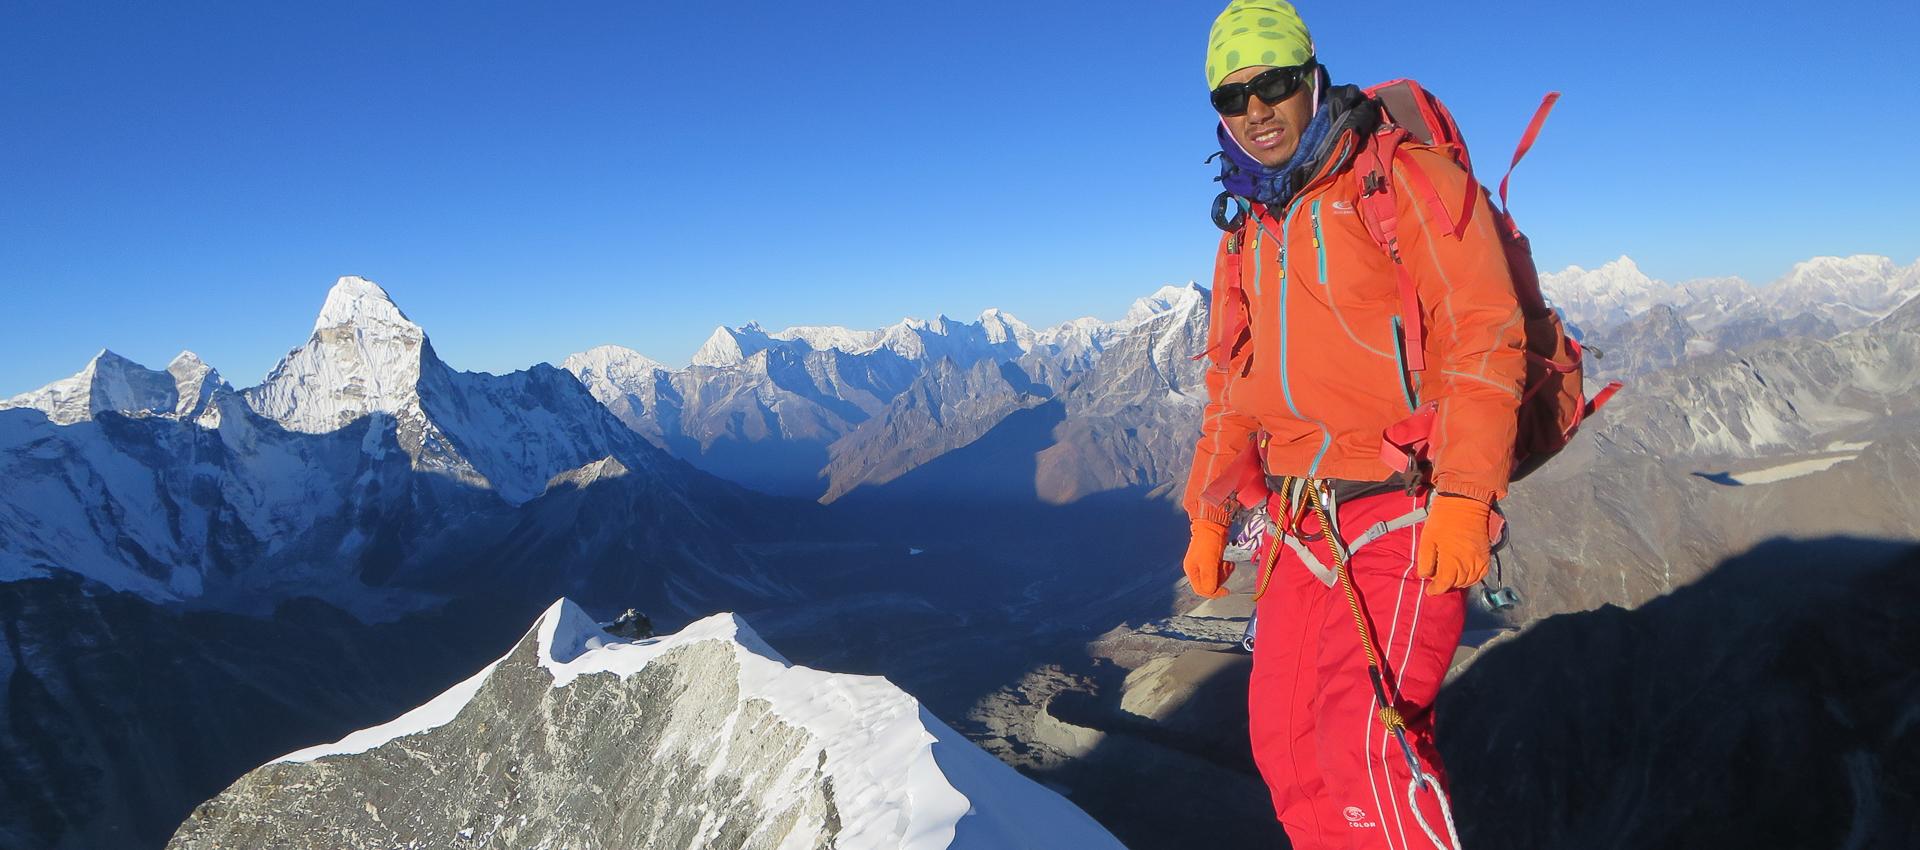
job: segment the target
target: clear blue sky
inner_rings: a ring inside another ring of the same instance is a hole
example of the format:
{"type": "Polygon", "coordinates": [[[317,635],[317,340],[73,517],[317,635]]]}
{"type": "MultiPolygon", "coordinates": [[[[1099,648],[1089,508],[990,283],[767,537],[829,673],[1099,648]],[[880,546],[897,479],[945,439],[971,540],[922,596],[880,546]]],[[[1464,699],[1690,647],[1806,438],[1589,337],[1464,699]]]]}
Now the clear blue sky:
{"type": "MultiPolygon", "coordinates": [[[[327,285],[346,272],[384,283],[456,367],[502,372],[610,341],[680,364],[719,323],[881,325],[906,315],[970,317],[994,305],[1041,325],[1088,313],[1116,317],[1136,294],[1209,274],[1212,124],[1201,68],[1205,30],[1223,2],[727,3],[24,3],[0,0],[0,396],[70,374],[103,345],[155,367],[190,347],[244,387],[305,336],[327,285]]],[[[1514,202],[1545,267],[1598,264],[1625,252],[1664,279],[1733,273],[1764,282],[1813,254],[1881,253],[1909,263],[1920,253],[1920,110],[1913,109],[1920,6],[1910,0],[1823,3],[1305,3],[1322,59],[1345,82],[1416,76],[1452,104],[1487,172],[1504,157],[1543,90],[1566,92],[1545,137],[1516,179],[1514,202]]]]}

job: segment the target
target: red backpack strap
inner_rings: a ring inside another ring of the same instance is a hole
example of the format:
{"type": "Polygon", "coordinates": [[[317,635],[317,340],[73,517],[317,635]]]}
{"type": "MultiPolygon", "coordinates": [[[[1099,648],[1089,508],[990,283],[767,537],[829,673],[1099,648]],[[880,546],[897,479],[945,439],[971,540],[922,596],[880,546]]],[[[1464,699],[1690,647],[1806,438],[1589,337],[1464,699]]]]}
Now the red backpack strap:
{"type": "Polygon", "coordinates": [[[1514,170],[1535,142],[1549,114],[1560,96],[1560,92],[1549,92],[1541,102],[1517,146],[1509,166],[1500,183],[1499,194],[1502,210],[1508,207],[1508,189],[1509,181],[1514,170]]]}
{"type": "Polygon", "coordinates": [[[1402,144],[1409,137],[1405,129],[1389,126],[1375,134],[1362,155],[1363,172],[1361,197],[1358,205],[1362,220],[1370,235],[1393,262],[1399,286],[1402,317],[1402,343],[1408,371],[1417,372],[1425,369],[1424,348],[1424,325],[1414,280],[1401,259],[1397,237],[1397,213],[1392,168],[1402,144]]]}
{"type": "Polygon", "coordinates": [[[1623,386],[1623,382],[1616,380],[1610,382],[1585,403],[1583,410],[1582,419],[1589,418],[1595,415],[1623,386]]]}
{"type": "MultiPolygon", "coordinates": [[[[1457,221],[1447,208],[1438,191],[1425,171],[1412,161],[1412,154],[1403,146],[1395,146],[1394,157],[1396,161],[1403,161],[1407,164],[1404,172],[1435,220],[1446,223],[1448,235],[1457,238],[1463,234],[1467,223],[1467,212],[1471,209],[1470,205],[1463,207],[1462,215],[1457,221]]],[[[1471,190],[1475,185],[1470,179],[1467,184],[1471,190]]]]}

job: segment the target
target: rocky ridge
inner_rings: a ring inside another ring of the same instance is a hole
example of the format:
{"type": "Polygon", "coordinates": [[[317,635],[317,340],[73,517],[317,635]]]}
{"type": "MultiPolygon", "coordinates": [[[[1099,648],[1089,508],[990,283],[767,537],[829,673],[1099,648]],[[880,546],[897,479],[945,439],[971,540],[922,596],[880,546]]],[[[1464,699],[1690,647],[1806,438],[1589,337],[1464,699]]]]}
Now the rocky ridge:
{"type": "Polygon", "coordinates": [[[241,845],[316,848],[610,846],[661,848],[906,848],[1120,848],[1120,844],[1072,805],[972,746],[883,679],[832,674],[791,665],[733,615],[715,615],[668,637],[622,641],[600,630],[579,608],[558,601],[506,656],[411,712],[338,741],[289,754],[256,770],[195,811],[167,846],[183,850],[241,845]]]}
{"type": "MultiPolygon", "coordinates": [[[[798,327],[770,333],[756,324],[718,329],[686,368],[672,371],[630,350],[604,346],[568,357],[566,366],[633,430],[684,459],[714,473],[769,492],[832,500],[864,484],[878,486],[917,465],[890,454],[920,437],[885,436],[888,421],[911,421],[905,408],[923,406],[932,394],[956,400],[972,386],[934,387],[947,375],[960,384],[977,381],[981,362],[1015,367],[1017,395],[1058,393],[1118,347],[1176,315],[1189,319],[1197,308],[1204,316],[1206,289],[1191,285],[1164,288],[1135,302],[1119,321],[1080,319],[1037,331],[1003,310],[987,310],[975,322],[905,320],[887,328],[863,332],[834,327],[798,327]]],[[[1011,398],[995,414],[976,402],[976,432],[1029,405],[1011,398]]]]}

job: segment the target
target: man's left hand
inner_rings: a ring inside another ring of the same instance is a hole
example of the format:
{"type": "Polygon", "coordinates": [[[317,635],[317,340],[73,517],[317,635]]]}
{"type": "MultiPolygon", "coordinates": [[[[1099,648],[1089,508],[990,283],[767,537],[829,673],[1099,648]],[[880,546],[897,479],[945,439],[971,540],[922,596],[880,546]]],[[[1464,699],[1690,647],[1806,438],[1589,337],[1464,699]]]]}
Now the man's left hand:
{"type": "Polygon", "coordinates": [[[1421,577],[1430,580],[1426,591],[1427,595],[1436,596],[1477,583],[1487,574],[1491,556],[1489,520],[1490,504],[1468,497],[1438,493],[1431,501],[1428,516],[1419,534],[1415,568],[1421,577]]]}

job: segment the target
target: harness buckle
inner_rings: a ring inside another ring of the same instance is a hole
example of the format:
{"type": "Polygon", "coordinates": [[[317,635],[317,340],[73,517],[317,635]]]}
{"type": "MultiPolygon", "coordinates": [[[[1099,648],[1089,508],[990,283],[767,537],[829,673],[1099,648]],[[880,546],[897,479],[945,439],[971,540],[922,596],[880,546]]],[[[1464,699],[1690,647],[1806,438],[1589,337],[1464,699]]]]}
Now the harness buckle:
{"type": "Polygon", "coordinates": [[[1405,470],[1400,474],[1405,481],[1404,490],[1404,495],[1411,497],[1417,496],[1419,491],[1426,483],[1426,477],[1419,464],[1416,451],[1411,449],[1402,449],[1407,459],[1405,470]]]}

